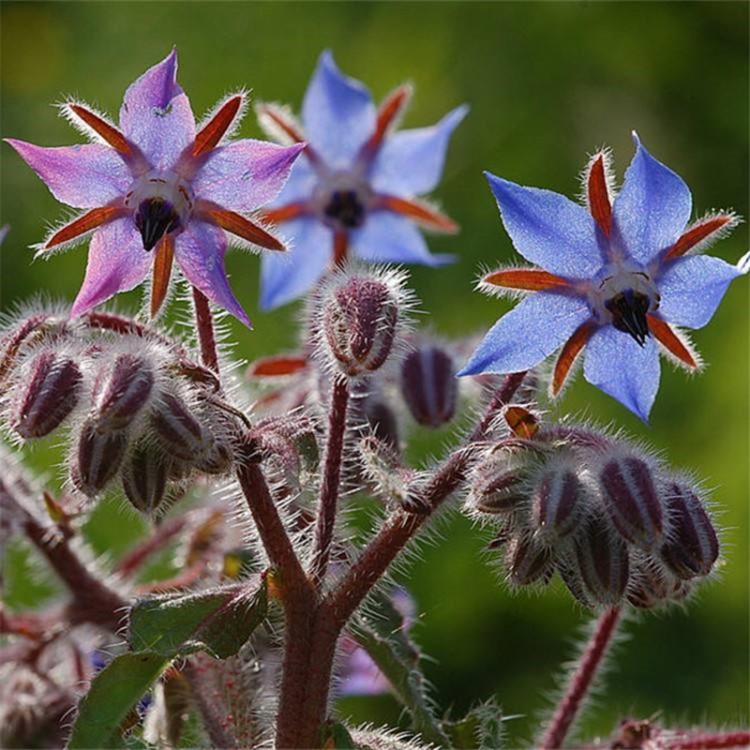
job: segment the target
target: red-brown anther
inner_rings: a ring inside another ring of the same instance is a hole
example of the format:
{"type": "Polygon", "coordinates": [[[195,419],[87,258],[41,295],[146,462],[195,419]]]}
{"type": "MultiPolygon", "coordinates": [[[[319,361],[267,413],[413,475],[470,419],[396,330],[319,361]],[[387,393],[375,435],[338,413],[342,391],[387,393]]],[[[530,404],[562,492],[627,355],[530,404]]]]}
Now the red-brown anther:
{"type": "Polygon", "coordinates": [[[666,543],[661,547],[660,556],[674,574],[683,579],[705,576],[710,573],[719,555],[719,543],[716,531],[698,496],[690,489],[672,482],[668,487],[666,499],[667,510],[670,521],[670,531],[666,543]]]}
{"type": "Polygon", "coordinates": [[[206,452],[211,443],[211,439],[183,401],[175,395],[170,393],[166,393],[161,395],[150,416],[151,423],[168,455],[191,464],[206,452]]]}
{"type": "Polygon", "coordinates": [[[579,479],[573,471],[564,467],[547,468],[540,477],[532,493],[531,512],[532,520],[538,531],[543,537],[552,540],[565,538],[575,530],[581,517],[583,496],[584,489],[579,479]]]}
{"type": "Polygon", "coordinates": [[[661,540],[663,525],[662,501],[656,489],[650,467],[641,459],[630,456],[609,460],[599,472],[598,478],[606,508],[616,528],[624,539],[648,551],[653,549],[661,540]]]}
{"type": "Polygon", "coordinates": [[[99,430],[92,419],[84,424],[78,439],[76,461],[71,474],[74,484],[85,494],[91,497],[96,496],[117,473],[127,450],[129,439],[127,431],[99,430]]]}
{"type": "Polygon", "coordinates": [[[603,517],[592,516],[585,527],[580,530],[575,539],[575,556],[577,567],[584,590],[597,604],[616,604],[622,599],[629,579],[629,553],[625,543],[611,528],[603,517]]]}
{"type": "Polygon", "coordinates": [[[424,346],[408,354],[401,365],[401,389],[403,397],[414,419],[421,425],[437,428],[452,420],[456,407],[458,387],[453,360],[447,352],[436,346],[424,346]]]}
{"type": "Polygon", "coordinates": [[[121,471],[121,479],[125,495],[134,507],[143,513],[152,514],[159,506],[164,498],[167,485],[169,462],[152,446],[142,444],[135,447],[124,462],[121,471]]]}
{"type": "Polygon", "coordinates": [[[508,543],[505,556],[505,561],[509,581],[516,585],[528,585],[541,580],[547,581],[552,571],[552,557],[549,548],[542,544],[530,534],[525,534],[519,537],[512,538],[508,543]]]}
{"type": "Polygon", "coordinates": [[[43,351],[34,358],[20,388],[21,392],[20,402],[11,419],[12,427],[18,435],[26,439],[40,438],[47,435],[59,426],[70,414],[78,402],[81,384],[83,379],[80,369],[72,359],[60,356],[53,351],[43,351]]]}
{"type": "Polygon", "coordinates": [[[326,344],[345,375],[354,376],[377,370],[384,364],[391,352],[395,338],[399,315],[397,300],[387,284],[374,277],[352,276],[330,291],[323,304],[323,327],[326,344]]]}
{"type": "Polygon", "coordinates": [[[135,354],[122,354],[116,360],[114,365],[105,378],[96,397],[96,416],[98,425],[104,429],[116,430],[128,426],[139,414],[148,403],[152,393],[155,379],[153,371],[145,359],[135,354]]]}

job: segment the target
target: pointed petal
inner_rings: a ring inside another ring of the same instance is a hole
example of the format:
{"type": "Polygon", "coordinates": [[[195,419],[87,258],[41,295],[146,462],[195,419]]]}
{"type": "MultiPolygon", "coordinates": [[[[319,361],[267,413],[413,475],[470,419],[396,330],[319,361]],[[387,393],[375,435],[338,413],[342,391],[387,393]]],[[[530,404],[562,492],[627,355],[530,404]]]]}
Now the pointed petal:
{"type": "Polygon", "coordinates": [[[645,265],[659,253],[674,244],[684,229],[690,217],[692,201],[688,187],[678,175],[650,155],[634,133],[636,153],[626,172],[623,186],[614,203],[613,210],[614,226],[627,252],[638,262],[645,265]]]}
{"type": "Polygon", "coordinates": [[[579,298],[545,292],[537,292],[526,298],[497,322],[485,337],[464,368],[459,372],[459,376],[486,373],[505,373],[518,372],[534,367],[561,346],[591,314],[587,304],[579,298]]]}
{"type": "Polygon", "coordinates": [[[188,98],[176,81],[177,65],[177,53],[174,49],[165,59],[148,70],[127,89],[120,112],[120,127],[124,135],[142,150],[152,166],[165,169],[173,165],[186,147],[192,144],[195,138],[195,120],[188,98]]]}
{"type": "Polygon", "coordinates": [[[330,167],[349,167],[362,145],[368,140],[376,127],[376,111],[370,94],[363,84],[342,74],[337,67],[329,50],[325,51],[320,58],[304,98],[302,116],[306,136],[315,150],[330,167]]]}
{"type": "Polygon", "coordinates": [[[291,239],[291,248],[284,254],[264,253],[261,258],[261,309],[269,310],[299,298],[310,290],[327,269],[331,261],[333,249],[333,232],[323,224],[313,219],[304,218],[288,222],[283,227],[284,235],[291,239]]]}
{"type": "Polygon", "coordinates": [[[670,265],[658,281],[658,286],[661,297],[659,312],[660,316],[671,323],[695,329],[705,326],[713,316],[731,281],[743,274],[738,268],[716,257],[697,255],[680,258],[670,265]]]}
{"type": "Polygon", "coordinates": [[[500,210],[504,225],[516,248],[526,259],[552,273],[571,278],[590,278],[602,267],[602,257],[596,238],[595,222],[585,208],[552,191],[524,187],[486,173],[491,188],[500,210]]]}
{"type": "Polygon", "coordinates": [[[58,201],[77,208],[91,208],[101,206],[123,195],[129,188],[132,178],[123,161],[113,149],[99,144],[86,144],[64,147],[45,148],[14,139],[5,139],[45,183],[58,201]]]}
{"type": "Polygon", "coordinates": [[[305,202],[310,200],[319,181],[319,177],[308,160],[304,159],[297,159],[292,166],[291,173],[278,196],[268,206],[273,208],[295,202],[305,202]]]}
{"type": "Polygon", "coordinates": [[[130,217],[115,220],[97,230],[93,236],[90,244],[85,279],[71,310],[71,316],[75,317],[84,314],[119,292],[127,291],[142,283],[148,275],[152,260],[151,255],[143,250],[140,234],[130,217]]]}
{"type": "Polygon", "coordinates": [[[292,166],[304,147],[300,144],[290,147],[249,139],[244,139],[215,149],[208,157],[196,177],[193,186],[196,197],[209,200],[231,210],[248,212],[268,203],[280,193],[289,176],[292,166]]]}
{"type": "Polygon", "coordinates": [[[434,126],[397,132],[384,140],[372,167],[372,185],[377,192],[392,193],[406,198],[431,192],[438,183],[443,170],[448,143],[454,130],[468,112],[468,107],[460,106],[447,114],[434,126]]]}
{"type": "Polygon", "coordinates": [[[175,260],[188,281],[210,300],[227,311],[247,326],[252,327],[249,318],[231,290],[225,268],[224,261],[227,244],[226,236],[220,228],[211,224],[194,220],[190,222],[185,231],[175,237],[175,260]]]}
{"type": "Polygon", "coordinates": [[[658,347],[652,338],[647,339],[645,345],[641,347],[633,338],[611,326],[604,326],[594,333],[586,348],[584,363],[584,375],[587,381],[622,403],[627,408],[646,423],[658,390],[660,377],[660,369],[658,347]]]}
{"type": "Polygon", "coordinates": [[[371,262],[384,262],[413,263],[435,267],[452,262],[452,256],[430,254],[424,238],[417,226],[407,218],[390,212],[380,211],[369,215],[363,227],[351,233],[351,244],[356,255],[362,259],[371,262]]]}

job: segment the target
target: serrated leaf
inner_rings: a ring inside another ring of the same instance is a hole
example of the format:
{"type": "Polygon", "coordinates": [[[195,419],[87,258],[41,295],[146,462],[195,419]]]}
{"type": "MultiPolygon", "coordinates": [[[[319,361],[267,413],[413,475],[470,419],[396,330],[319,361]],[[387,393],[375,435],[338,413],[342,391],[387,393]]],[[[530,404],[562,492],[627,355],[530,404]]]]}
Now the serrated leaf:
{"type": "Polygon", "coordinates": [[[496,750],[503,746],[504,732],[504,722],[513,717],[505,717],[495,699],[492,698],[474,707],[460,720],[451,722],[447,721],[443,722],[443,726],[450,738],[451,746],[457,750],[496,750]]]}
{"type": "Polygon", "coordinates": [[[254,587],[249,582],[220,589],[192,594],[169,594],[146,598],[136,603],[131,610],[129,636],[131,647],[136,651],[152,651],[169,658],[205,651],[220,659],[235,655],[267,615],[267,582],[259,577],[254,587]]]}
{"type": "Polygon", "coordinates": [[[172,660],[156,653],[142,653],[127,653],[116,657],[94,678],[87,694],[83,697],[68,745],[69,750],[82,750],[123,747],[123,741],[120,735],[120,728],[123,722],[149,688],[155,682],[172,660]]]}
{"type": "Polygon", "coordinates": [[[329,721],[323,727],[321,734],[321,745],[324,750],[357,750],[357,745],[346,727],[339,722],[333,721],[329,721]]]}

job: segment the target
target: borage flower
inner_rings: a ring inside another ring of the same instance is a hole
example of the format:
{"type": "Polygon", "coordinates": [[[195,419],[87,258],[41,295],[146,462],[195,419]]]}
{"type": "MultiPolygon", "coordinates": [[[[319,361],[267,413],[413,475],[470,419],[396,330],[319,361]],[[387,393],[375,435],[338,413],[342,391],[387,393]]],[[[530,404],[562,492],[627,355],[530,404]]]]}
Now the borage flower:
{"type": "Polygon", "coordinates": [[[298,125],[285,108],[269,104],[258,106],[259,123],[275,138],[289,142],[309,141],[304,153],[307,159],[298,161],[283,192],[264,215],[268,221],[287,223],[287,234],[295,240],[289,257],[263,257],[261,304],[267,310],[304,295],[329,268],[342,264],[350,252],[369,262],[403,262],[437,266],[450,261],[448,256],[431,255],[417,225],[439,232],[455,232],[458,225],[433,207],[414,197],[433,191],[441,175],[449,138],[468,110],[463,106],[451,111],[436,126],[393,133],[396,123],[408,104],[412,88],[406,84],[393,91],[376,110],[371,95],[362,83],[342,75],[329,52],[322,53],[302,105],[302,126],[298,125]]]}
{"type": "Polygon", "coordinates": [[[225,230],[241,241],[273,250],[284,250],[283,243],[242,213],[254,211],[274,198],[282,188],[302,144],[289,147],[247,139],[226,143],[225,139],[240,122],[245,103],[244,92],[227,97],[197,129],[188,98],[176,81],[177,55],[175,50],[133,83],[125,93],[118,128],[87,105],[73,101],[62,105],[62,113],[86,134],[101,142],[47,149],[17,140],[7,140],[47,185],[58,200],[86,212],[51,233],[39,249],[41,253],[67,247],[93,232],[85,279],[70,313],[78,316],[121,291],[130,290],[145,280],[153,266],[150,313],[156,315],[168,291],[173,259],[196,290],[249,326],[249,320],[230,288],[223,261],[228,242],[225,230]]]}
{"type": "Polygon", "coordinates": [[[551,394],[558,395],[579,353],[585,346],[584,377],[646,421],[655,398],[660,380],[659,346],[679,364],[693,370],[701,365],[697,355],[676,325],[698,330],[710,321],[730,282],[744,271],[742,261],[738,266],[695,253],[728,232],[740,219],[731,212],[714,212],[687,227],[691,212],[691,192],[680,177],[651,156],[634,134],[636,152],[621,189],[613,203],[608,151],[596,153],[583,173],[588,210],[554,192],[524,187],[488,174],[490,185],[515,248],[528,260],[542,268],[505,268],[484,276],[480,285],[485,291],[510,290],[532,293],[490,330],[460,375],[520,371],[533,367],[562,346],[551,381],[551,394]]]}

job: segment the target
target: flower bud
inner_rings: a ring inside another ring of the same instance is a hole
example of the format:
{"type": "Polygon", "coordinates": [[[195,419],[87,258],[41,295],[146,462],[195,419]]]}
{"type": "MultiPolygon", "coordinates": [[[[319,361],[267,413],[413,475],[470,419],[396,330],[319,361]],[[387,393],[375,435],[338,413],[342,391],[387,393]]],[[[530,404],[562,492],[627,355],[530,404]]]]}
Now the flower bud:
{"type": "Polygon", "coordinates": [[[74,484],[85,494],[91,497],[96,496],[116,474],[121,464],[127,449],[129,436],[126,431],[112,431],[99,429],[93,420],[89,420],[84,424],[78,439],[76,462],[71,473],[74,484]]]}
{"type": "Polygon", "coordinates": [[[650,467],[642,460],[633,456],[627,456],[608,460],[599,473],[599,480],[605,505],[616,528],[623,538],[647,551],[652,550],[662,537],[663,517],[660,498],[656,490],[650,467]]]}
{"type": "Polygon", "coordinates": [[[435,428],[439,427],[451,420],[455,413],[457,398],[457,382],[453,360],[445,351],[435,346],[425,346],[409,353],[404,360],[401,369],[401,388],[404,399],[414,419],[420,424],[435,428]]]}
{"type": "Polygon", "coordinates": [[[660,566],[647,561],[636,569],[632,575],[633,580],[628,590],[628,602],[635,607],[643,609],[651,609],[672,602],[680,601],[686,598],[691,591],[692,584],[674,577],[660,566]]]}
{"type": "Polygon", "coordinates": [[[162,456],[154,447],[147,444],[140,444],[132,451],[123,464],[121,472],[121,480],[126,497],[137,510],[150,514],[157,510],[163,499],[166,491],[169,466],[169,461],[162,456]]]}
{"type": "Polygon", "coordinates": [[[534,535],[527,533],[511,539],[508,543],[506,551],[505,560],[509,581],[516,585],[529,585],[541,579],[546,583],[552,573],[552,558],[550,549],[539,541],[534,535]]]}
{"type": "Polygon", "coordinates": [[[399,319],[398,298],[387,282],[375,276],[350,276],[344,278],[341,283],[332,287],[324,299],[322,324],[325,342],[340,368],[346,375],[354,376],[379,369],[386,361],[392,350],[399,319]]]}
{"type": "Polygon", "coordinates": [[[488,514],[504,514],[509,513],[522,506],[529,492],[525,482],[529,468],[521,457],[508,451],[502,450],[493,452],[478,464],[474,471],[467,504],[471,509],[488,514]]]}
{"type": "Polygon", "coordinates": [[[122,429],[131,423],[148,402],[154,386],[154,373],[146,361],[140,356],[129,354],[122,354],[116,360],[114,365],[101,384],[101,388],[96,400],[97,423],[111,430],[122,429]]]}
{"type": "Polygon", "coordinates": [[[400,444],[397,419],[393,411],[385,401],[376,397],[370,396],[365,399],[363,406],[364,417],[374,436],[398,452],[400,444]]]}
{"type": "Polygon", "coordinates": [[[72,359],[60,356],[52,351],[43,351],[34,358],[21,386],[22,394],[20,405],[12,419],[13,429],[22,437],[28,439],[46,436],[60,425],[68,416],[77,404],[82,380],[82,375],[77,365],[72,359]]]}
{"type": "Polygon", "coordinates": [[[625,591],[629,577],[629,556],[626,544],[610,527],[602,516],[593,516],[575,539],[575,558],[584,588],[594,601],[601,604],[614,604],[620,601],[625,591]]]}
{"type": "Polygon", "coordinates": [[[550,540],[565,538],[574,531],[578,524],[583,510],[584,489],[577,475],[568,466],[554,465],[545,469],[539,478],[532,492],[531,503],[531,511],[532,521],[541,535],[550,540]]]}
{"type": "Polygon", "coordinates": [[[233,464],[234,454],[231,444],[226,441],[222,441],[214,439],[203,453],[196,455],[193,461],[193,466],[200,471],[212,475],[221,474],[227,472],[233,464]]]}
{"type": "Polygon", "coordinates": [[[187,405],[176,395],[169,393],[163,393],[151,414],[151,423],[168,455],[192,464],[202,456],[210,446],[211,438],[192,414],[187,405]]]}
{"type": "Polygon", "coordinates": [[[719,551],[718,537],[713,525],[700,500],[691,489],[671,482],[667,499],[667,505],[671,526],[669,537],[660,550],[661,557],[673,573],[684,580],[709,574],[718,557],[719,551]]]}

